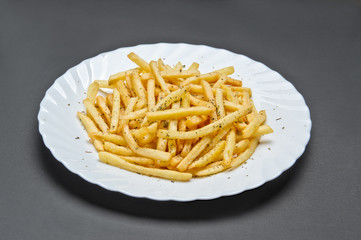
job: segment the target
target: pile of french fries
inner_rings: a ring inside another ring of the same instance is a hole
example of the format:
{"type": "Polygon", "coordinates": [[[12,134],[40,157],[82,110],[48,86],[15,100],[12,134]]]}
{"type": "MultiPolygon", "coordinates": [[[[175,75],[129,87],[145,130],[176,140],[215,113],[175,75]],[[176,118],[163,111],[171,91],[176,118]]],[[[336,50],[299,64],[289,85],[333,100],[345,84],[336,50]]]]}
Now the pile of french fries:
{"type": "Polygon", "coordinates": [[[91,140],[99,154],[99,161],[130,171],[150,176],[158,177],[175,181],[187,181],[194,177],[200,177],[207,176],[227,170],[236,168],[249,159],[254,152],[262,135],[272,133],[272,128],[265,124],[266,114],[264,110],[258,112],[255,107],[251,98],[251,89],[242,86],[242,81],[228,77],[235,72],[232,66],[203,74],[198,71],[199,64],[194,62],[187,68],[179,62],[173,67],[165,64],[162,59],[147,62],[133,52],[127,56],[138,67],[109,76],[109,80],[95,80],[88,88],[87,97],[83,102],[86,108],[86,113],[78,112],[78,117],[85,128],[91,140]],[[104,88],[113,90],[111,94],[104,94],[104,88]]]}

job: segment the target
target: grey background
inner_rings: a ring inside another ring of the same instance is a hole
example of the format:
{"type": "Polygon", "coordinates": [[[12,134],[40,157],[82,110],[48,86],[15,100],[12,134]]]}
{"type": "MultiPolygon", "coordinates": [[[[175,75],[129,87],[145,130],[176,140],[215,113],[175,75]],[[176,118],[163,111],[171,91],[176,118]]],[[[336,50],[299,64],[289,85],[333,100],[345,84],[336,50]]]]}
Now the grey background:
{"type": "Polygon", "coordinates": [[[361,239],[361,133],[360,129],[361,115],[361,6],[360,1],[335,0],[331,1],[268,1],[264,0],[224,1],[94,1],[0,1],[0,55],[1,109],[0,214],[0,239],[209,239],[361,239]],[[90,57],[121,47],[155,42],[183,42],[195,44],[205,44],[243,54],[263,63],[279,72],[296,87],[305,98],[310,110],[313,123],[312,136],[305,152],[293,167],[276,179],[259,188],[234,196],[208,201],[197,201],[188,203],[162,202],[133,198],[118,193],[110,192],[86,182],[57,162],[44,145],[38,131],[37,115],[40,101],[53,82],[69,68],[90,57]]]}

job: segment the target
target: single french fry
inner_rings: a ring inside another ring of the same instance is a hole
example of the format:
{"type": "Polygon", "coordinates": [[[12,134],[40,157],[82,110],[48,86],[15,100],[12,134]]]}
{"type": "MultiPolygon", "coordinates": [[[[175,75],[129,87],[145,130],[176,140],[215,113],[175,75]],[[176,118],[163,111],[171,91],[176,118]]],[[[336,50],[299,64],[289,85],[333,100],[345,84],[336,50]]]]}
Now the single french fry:
{"type": "Polygon", "coordinates": [[[188,108],[168,109],[167,110],[152,112],[147,112],[146,115],[149,121],[153,121],[169,119],[180,119],[189,116],[210,115],[213,111],[213,109],[210,109],[206,107],[192,107],[188,108]]]}
{"type": "Polygon", "coordinates": [[[225,117],[207,125],[199,129],[191,131],[185,132],[174,131],[162,130],[158,130],[157,135],[159,137],[167,138],[180,139],[193,139],[198,137],[202,137],[207,135],[218,130],[226,127],[237,121],[239,118],[247,114],[248,114],[251,109],[251,107],[247,107],[249,108],[244,108],[226,116],[225,117]]]}
{"type": "Polygon", "coordinates": [[[152,111],[156,111],[163,110],[167,108],[174,102],[179,101],[182,97],[188,90],[188,88],[181,88],[171,93],[163,98],[159,101],[158,102],[152,110],[152,111]]]}
{"type": "Polygon", "coordinates": [[[215,161],[218,157],[222,155],[222,151],[224,150],[226,143],[227,142],[223,140],[223,141],[218,142],[212,149],[198,159],[193,162],[189,167],[189,169],[205,167],[207,165],[215,161]]]}
{"type": "MultiPolygon", "coordinates": [[[[184,108],[189,108],[190,106],[190,93],[188,92],[182,97],[181,102],[181,107],[184,108]]],[[[179,131],[186,131],[187,126],[186,125],[186,119],[184,118],[179,120],[179,131]]],[[[184,147],[184,140],[177,139],[177,152],[180,153],[183,151],[184,147]]],[[[185,153],[184,153],[185,155],[187,154],[185,153]]]]}
{"type": "Polygon", "coordinates": [[[251,157],[255,150],[258,144],[259,140],[259,138],[255,138],[250,141],[250,142],[247,149],[241,154],[232,160],[231,165],[232,168],[235,168],[239,166],[249,159],[251,157]]]}
{"type": "Polygon", "coordinates": [[[180,171],[184,172],[195,159],[206,147],[211,141],[211,138],[209,137],[205,137],[201,139],[184,158],[177,166],[176,168],[180,171]]]}
{"type": "MultiPolygon", "coordinates": [[[[175,156],[177,151],[176,139],[169,139],[168,142],[168,152],[169,152],[173,155],[171,156],[175,156]]],[[[177,131],[178,121],[179,120],[171,120],[169,123],[168,130],[173,131],[177,131]]],[[[180,105],[180,102],[176,102],[172,104],[172,109],[179,109],[180,105]]]]}
{"type": "Polygon", "coordinates": [[[108,82],[108,83],[110,86],[114,84],[118,81],[121,80],[125,80],[126,76],[126,75],[130,74],[133,70],[137,70],[135,69],[131,69],[126,71],[125,71],[114,74],[109,77],[108,82]]]}
{"type": "Polygon", "coordinates": [[[247,138],[251,137],[251,136],[258,128],[266,119],[266,115],[264,110],[263,110],[259,112],[247,126],[243,131],[242,134],[243,138],[247,138]]]}
{"type": "Polygon", "coordinates": [[[203,87],[197,84],[188,84],[189,88],[189,92],[195,94],[203,94],[203,87]]]}
{"type": "Polygon", "coordinates": [[[236,132],[234,128],[228,133],[228,134],[226,138],[226,143],[223,154],[223,162],[225,166],[229,166],[232,160],[234,148],[235,148],[236,140],[236,132]]]}
{"type": "Polygon", "coordinates": [[[161,72],[160,73],[163,79],[164,78],[188,78],[194,76],[200,75],[200,72],[197,70],[182,70],[178,71],[171,69],[173,70],[165,70],[161,72]]]}
{"type": "Polygon", "coordinates": [[[187,92],[182,96],[181,103],[181,107],[184,108],[189,108],[190,106],[190,98],[191,96],[189,92],[187,92]]]}
{"type": "Polygon", "coordinates": [[[268,125],[263,125],[259,126],[257,130],[251,135],[254,137],[259,137],[263,135],[273,133],[273,129],[268,125]]]}
{"type": "Polygon", "coordinates": [[[93,82],[97,82],[99,84],[99,88],[103,88],[112,89],[114,88],[114,85],[109,85],[108,81],[106,80],[96,80],[93,82]]]}
{"type": "Polygon", "coordinates": [[[140,156],[152,158],[152,159],[162,161],[160,162],[168,163],[172,156],[170,153],[161,151],[155,149],[145,148],[140,148],[140,147],[137,149],[135,149],[135,153],[140,156]]]}
{"type": "Polygon", "coordinates": [[[225,111],[223,99],[223,91],[222,93],[221,89],[217,89],[216,92],[216,104],[217,112],[216,110],[217,115],[219,118],[223,118],[225,115],[225,111]]]}
{"type": "Polygon", "coordinates": [[[130,72],[130,73],[126,75],[125,80],[126,86],[129,92],[131,97],[136,97],[135,91],[134,90],[132,81],[131,76],[134,71],[130,72]]]}
{"type": "Polygon", "coordinates": [[[202,74],[198,76],[195,76],[189,77],[184,81],[180,84],[183,86],[185,86],[192,83],[197,83],[202,79],[208,82],[214,82],[218,80],[220,75],[218,72],[212,72],[210,73],[202,74]]]}
{"type": "Polygon", "coordinates": [[[242,123],[235,123],[233,124],[236,128],[238,131],[242,132],[245,127],[246,129],[247,125],[245,122],[240,122],[242,123]]]}
{"type": "Polygon", "coordinates": [[[215,162],[209,165],[203,169],[199,170],[194,173],[197,177],[203,177],[215,174],[223,171],[227,169],[228,167],[224,165],[225,164],[221,161],[217,161],[219,162],[215,162]]]}
{"type": "Polygon", "coordinates": [[[129,120],[134,119],[142,118],[146,116],[147,110],[148,109],[144,108],[143,109],[129,113],[125,115],[121,115],[120,114],[119,119],[125,119],[129,120]]]}
{"type": "Polygon", "coordinates": [[[248,146],[250,142],[249,139],[244,139],[240,141],[235,144],[234,150],[234,154],[237,154],[243,152],[248,146]]]}
{"type": "Polygon", "coordinates": [[[231,86],[232,91],[237,92],[247,92],[251,98],[252,95],[252,90],[250,88],[246,87],[237,87],[231,86]]]}
{"type": "Polygon", "coordinates": [[[242,108],[244,106],[233,102],[232,102],[225,100],[224,102],[224,106],[225,110],[230,111],[236,111],[242,108]]]}
{"type": "Polygon", "coordinates": [[[159,71],[157,64],[157,62],[153,61],[151,61],[150,64],[151,73],[153,74],[155,78],[162,90],[163,91],[167,94],[171,93],[167,86],[164,80],[159,71]]]}
{"type": "Polygon", "coordinates": [[[132,52],[128,54],[127,57],[136,64],[143,70],[147,72],[150,72],[150,67],[148,63],[136,54],[133,52],[132,52]]]}
{"type": "Polygon", "coordinates": [[[219,79],[220,75],[218,72],[209,72],[211,73],[202,74],[201,73],[200,78],[208,82],[213,83],[211,82],[215,82],[219,79]]]}
{"type": "Polygon", "coordinates": [[[114,89],[113,96],[113,106],[112,110],[110,127],[109,132],[111,133],[115,133],[117,130],[119,121],[120,111],[120,94],[118,90],[116,89],[114,89]]]}
{"type": "Polygon", "coordinates": [[[193,83],[197,83],[202,79],[199,77],[192,76],[194,77],[190,77],[185,80],[181,83],[181,86],[185,86],[193,83]]]}
{"type": "Polygon", "coordinates": [[[98,92],[99,88],[99,86],[98,82],[94,82],[90,84],[88,88],[87,94],[87,98],[89,98],[90,102],[94,104],[95,102],[96,96],[98,92]]]}
{"type": "Polygon", "coordinates": [[[218,72],[220,74],[230,75],[234,73],[234,67],[232,66],[228,67],[227,67],[220,69],[219,69],[214,72],[218,72]]]}
{"type": "Polygon", "coordinates": [[[89,133],[90,136],[93,137],[100,139],[103,139],[101,140],[106,141],[114,143],[118,145],[126,146],[126,142],[124,138],[122,136],[115,134],[107,133],[103,133],[99,131],[94,131],[89,133]]]}
{"type": "Polygon", "coordinates": [[[137,96],[142,100],[146,102],[147,98],[146,93],[146,91],[141,81],[139,76],[139,72],[135,71],[133,71],[131,76],[132,78],[132,85],[136,95],[137,96]]]}
{"type": "Polygon", "coordinates": [[[160,57],[158,60],[158,67],[159,71],[164,71],[165,69],[165,65],[162,59],[160,57]]]}
{"type": "Polygon", "coordinates": [[[95,132],[100,132],[96,125],[89,117],[84,114],[80,112],[78,112],[77,115],[85,129],[89,135],[89,136],[94,144],[94,148],[95,147],[97,151],[102,151],[104,150],[103,145],[103,143],[99,140],[91,136],[90,133],[95,132]]]}
{"type": "Polygon", "coordinates": [[[147,85],[147,96],[148,106],[148,110],[151,111],[155,106],[155,81],[153,79],[149,79],[151,80],[148,80],[147,85]]]}
{"type": "MultiPolygon", "coordinates": [[[[164,151],[168,150],[167,149],[168,144],[166,143],[168,143],[168,139],[162,138],[158,138],[157,143],[157,150],[164,151]]],[[[165,120],[160,122],[160,127],[159,129],[163,128],[167,128],[169,125],[169,121],[167,120],[165,120]]],[[[159,161],[156,161],[157,165],[160,165],[159,161]]]]}
{"type": "Polygon", "coordinates": [[[108,107],[111,112],[112,110],[113,96],[113,94],[110,94],[106,96],[106,102],[108,107]]]}
{"type": "Polygon", "coordinates": [[[238,80],[228,77],[227,76],[226,83],[226,84],[239,87],[242,87],[242,83],[243,85],[242,81],[238,80]]]}
{"type": "Polygon", "coordinates": [[[177,148],[176,141],[175,139],[169,139],[168,142],[168,152],[171,153],[172,156],[175,156],[177,152],[177,148]]]}
{"type": "Polygon", "coordinates": [[[106,100],[101,96],[99,94],[96,98],[96,103],[98,107],[98,108],[101,112],[104,117],[107,124],[110,125],[111,118],[111,114],[110,110],[107,105],[106,102],[106,100]]]}
{"type": "Polygon", "coordinates": [[[205,96],[207,101],[214,105],[214,106],[216,105],[215,100],[215,98],[213,94],[212,89],[209,83],[204,80],[202,80],[201,83],[204,93],[205,96]]]}
{"type": "Polygon", "coordinates": [[[101,116],[101,115],[97,109],[94,105],[89,99],[90,98],[87,98],[83,100],[83,102],[88,112],[94,121],[103,132],[107,132],[109,128],[108,129],[108,125],[105,122],[101,116]]]}
{"type": "Polygon", "coordinates": [[[154,160],[149,158],[144,157],[128,156],[119,156],[123,159],[129,162],[142,165],[152,165],[154,164],[154,160]]]}
{"type": "Polygon", "coordinates": [[[105,141],[107,142],[104,142],[104,150],[110,152],[120,155],[129,156],[133,156],[135,155],[130,149],[123,146],[120,146],[110,142],[105,141]]]}
{"type": "Polygon", "coordinates": [[[187,181],[191,179],[193,174],[189,173],[183,173],[175,171],[165,169],[161,169],[151,168],[146,167],[130,163],[129,162],[114,154],[107,152],[100,152],[99,155],[99,159],[103,162],[126,170],[142,174],[150,176],[153,176],[167,179],[177,181],[187,181]]]}
{"type": "Polygon", "coordinates": [[[163,151],[165,152],[167,148],[167,145],[168,139],[164,138],[158,138],[157,143],[157,150],[163,151]]]}

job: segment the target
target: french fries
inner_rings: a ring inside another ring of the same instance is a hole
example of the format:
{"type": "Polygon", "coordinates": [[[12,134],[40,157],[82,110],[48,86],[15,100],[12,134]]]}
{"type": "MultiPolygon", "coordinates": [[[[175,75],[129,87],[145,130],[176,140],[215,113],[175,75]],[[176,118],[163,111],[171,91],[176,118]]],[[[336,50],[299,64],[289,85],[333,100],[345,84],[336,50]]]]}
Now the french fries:
{"type": "Polygon", "coordinates": [[[128,54],[128,58],[135,63],[142,69],[147,72],[150,72],[150,67],[148,63],[133,52],[132,52],[128,54]]]}
{"type": "Polygon", "coordinates": [[[169,109],[161,111],[153,112],[149,112],[145,115],[147,116],[149,121],[164,120],[175,119],[179,119],[190,116],[207,115],[213,113],[212,109],[210,109],[206,107],[191,107],[189,108],[169,109]]]}
{"type": "Polygon", "coordinates": [[[252,94],[251,89],[243,86],[241,81],[228,76],[235,72],[233,65],[215,71],[203,74],[198,70],[199,64],[195,62],[187,68],[180,62],[172,67],[161,60],[147,62],[136,54],[132,52],[127,55],[130,60],[136,64],[135,68],[127,70],[111,75],[108,80],[94,80],[88,89],[87,97],[83,102],[87,110],[86,114],[78,112],[78,117],[86,130],[99,155],[100,161],[126,170],[144,175],[162,178],[174,181],[188,181],[194,177],[204,177],[238,167],[248,160],[256,149],[262,135],[272,133],[273,129],[265,123],[267,118],[265,110],[257,111],[251,98],[252,94]],[[113,92],[105,96],[103,91],[101,95],[97,95],[101,87],[113,92]]]}

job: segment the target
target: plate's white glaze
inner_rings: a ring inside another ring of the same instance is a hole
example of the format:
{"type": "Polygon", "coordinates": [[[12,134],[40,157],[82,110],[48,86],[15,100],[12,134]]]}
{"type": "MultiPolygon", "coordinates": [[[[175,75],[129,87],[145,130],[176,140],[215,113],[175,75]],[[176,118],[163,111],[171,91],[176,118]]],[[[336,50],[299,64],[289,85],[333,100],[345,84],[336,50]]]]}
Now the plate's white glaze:
{"type": "Polygon", "coordinates": [[[156,200],[165,200],[188,201],[200,199],[211,199],[240,193],[246,190],[255,188],[275,178],[294,164],[297,159],[301,156],[310,137],[311,123],[309,110],[301,94],[297,92],[293,85],[276,72],[262,64],[242,55],[233,53],[229,51],[201,45],[159,43],[122,48],[93,57],[68,70],[65,74],[58,78],[48,90],[40,105],[40,110],[38,115],[39,129],[45,144],[56,158],[70,170],[90,182],[101,186],[109,190],[116,191],[135,197],[144,197],[156,200]],[[87,88],[93,80],[102,79],[108,79],[109,75],[137,66],[125,56],[132,51],[138,54],[147,61],[163,58],[167,64],[173,65],[180,61],[187,66],[194,62],[198,62],[202,73],[229,66],[235,66],[234,77],[242,80],[244,85],[253,89],[253,99],[258,110],[265,109],[267,113],[267,123],[274,129],[274,133],[262,137],[261,142],[256,151],[248,162],[237,169],[204,178],[193,179],[189,182],[173,182],[166,180],[144,176],[101,163],[93,146],[89,142],[87,134],[76,116],[76,112],[84,110],[82,102],[86,95],[87,88]]]}

